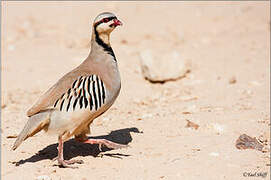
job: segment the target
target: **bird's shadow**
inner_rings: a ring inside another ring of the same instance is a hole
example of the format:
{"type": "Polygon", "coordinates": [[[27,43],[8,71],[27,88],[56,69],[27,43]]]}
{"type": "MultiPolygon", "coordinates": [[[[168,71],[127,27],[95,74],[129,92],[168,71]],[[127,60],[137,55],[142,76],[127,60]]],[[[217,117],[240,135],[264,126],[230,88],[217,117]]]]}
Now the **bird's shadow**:
{"type": "MultiPolygon", "coordinates": [[[[102,147],[102,151],[100,151],[98,145],[94,144],[86,144],[78,142],[73,139],[70,140],[64,143],[64,159],[68,160],[78,156],[89,156],[98,157],[101,152],[105,152],[113,150],[106,147],[102,147]]],[[[139,132],[138,128],[132,127],[134,128],[128,128],[112,131],[107,135],[91,137],[91,138],[96,139],[106,139],[120,144],[124,144],[126,145],[132,141],[131,132],[138,133],[144,133],[140,131],[139,132]]],[[[57,155],[58,154],[57,149],[58,144],[56,143],[51,145],[50,145],[41,150],[34,155],[26,159],[18,161],[19,162],[12,162],[17,166],[18,166],[28,162],[32,162],[32,163],[47,159],[49,159],[53,160],[57,155]]],[[[123,154],[117,153],[103,153],[102,155],[116,158],[120,158],[125,157],[130,155],[123,154]]]]}

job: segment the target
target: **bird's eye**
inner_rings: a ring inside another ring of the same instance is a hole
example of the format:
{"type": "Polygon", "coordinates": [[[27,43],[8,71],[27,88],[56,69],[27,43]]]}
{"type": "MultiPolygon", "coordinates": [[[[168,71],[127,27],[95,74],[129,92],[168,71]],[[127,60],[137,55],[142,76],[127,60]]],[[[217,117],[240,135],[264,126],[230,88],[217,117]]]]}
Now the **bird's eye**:
{"type": "Polygon", "coordinates": [[[106,23],[110,20],[108,18],[104,18],[103,21],[104,22],[106,23]]]}

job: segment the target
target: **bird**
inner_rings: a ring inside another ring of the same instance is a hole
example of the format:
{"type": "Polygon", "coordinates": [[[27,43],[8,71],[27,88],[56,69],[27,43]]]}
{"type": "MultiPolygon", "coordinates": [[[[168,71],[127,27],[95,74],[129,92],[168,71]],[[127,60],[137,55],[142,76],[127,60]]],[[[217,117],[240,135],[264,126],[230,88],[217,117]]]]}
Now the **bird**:
{"type": "Polygon", "coordinates": [[[28,120],[24,127],[18,136],[12,148],[14,150],[25,140],[42,130],[49,134],[58,135],[58,154],[56,158],[59,166],[70,168],[78,168],[71,165],[77,163],[84,163],[80,160],[64,160],[63,155],[63,148],[64,142],[74,136],[75,140],[85,143],[94,144],[98,144],[100,151],[102,145],[106,146],[113,149],[128,147],[128,145],[120,144],[104,139],[92,139],[87,136],[90,132],[90,126],[94,119],[100,116],[110,108],[120,93],[121,85],[121,80],[116,57],[110,43],[110,34],[115,28],[123,24],[112,12],[102,12],[94,20],[92,27],[91,44],[91,48],[88,56],[81,64],[66,74],[61,78],[39,98],[27,112],[28,120]]]}

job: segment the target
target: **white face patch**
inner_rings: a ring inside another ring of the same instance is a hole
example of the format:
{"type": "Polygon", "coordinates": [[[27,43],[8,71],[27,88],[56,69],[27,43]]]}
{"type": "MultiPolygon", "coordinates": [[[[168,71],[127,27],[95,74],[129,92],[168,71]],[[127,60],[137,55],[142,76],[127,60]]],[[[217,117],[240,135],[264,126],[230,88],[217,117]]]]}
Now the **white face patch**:
{"type": "Polygon", "coordinates": [[[112,27],[108,26],[111,24],[112,24],[113,20],[111,23],[110,21],[107,23],[100,24],[99,27],[98,25],[96,29],[99,34],[104,33],[108,34],[112,32],[115,28],[114,26],[112,27]]]}
{"type": "Polygon", "coordinates": [[[116,16],[115,15],[111,13],[106,12],[101,14],[96,17],[94,22],[94,26],[96,29],[96,30],[99,34],[104,33],[108,34],[112,32],[115,28],[116,27],[111,25],[115,22],[114,21],[113,19],[116,19],[116,16]]]}

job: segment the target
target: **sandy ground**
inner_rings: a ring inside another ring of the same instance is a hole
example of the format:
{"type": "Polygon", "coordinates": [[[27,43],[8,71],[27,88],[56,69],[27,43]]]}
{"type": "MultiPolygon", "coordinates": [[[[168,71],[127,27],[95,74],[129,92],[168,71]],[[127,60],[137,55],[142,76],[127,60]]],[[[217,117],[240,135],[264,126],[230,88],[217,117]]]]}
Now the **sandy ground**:
{"type": "Polygon", "coordinates": [[[255,150],[238,150],[235,146],[235,142],[240,135],[244,134],[264,140],[270,145],[270,41],[270,29],[269,2],[190,2],[64,2],[2,2],[2,51],[1,55],[2,87],[1,148],[2,166],[1,179],[34,179],[43,175],[52,179],[74,179],[78,180],[97,179],[202,179],[210,180],[225,179],[262,179],[262,177],[244,177],[245,173],[267,173],[266,179],[270,177],[270,154],[255,150]],[[96,145],[82,145],[71,140],[64,144],[65,159],[81,159],[85,162],[76,169],[59,168],[51,159],[57,156],[57,136],[48,136],[42,132],[27,140],[15,151],[10,151],[15,139],[7,137],[16,135],[20,132],[27,120],[26,111],[38,97],[68,71],[80,64],[88,54],[91,24],[96,15],[104,11],[113,11],[125,25],[112,32],[111,43],[118,60],[122,81],[122,89],[119,97],[111,109],[93,123],[91,136],[102,136],[113,141],[125,144],[129,143],[130,148],[118,150],[110,150],[105,148],[100,153],[96,145]],[[139,62],[139,52],[145,49],[150,49],[160,53],[159,49],[169,52],[175,50],[191,63],[191,71],[185,78],[162,84],[151,84],[142,77],[139,62]],[[186,128],[187,119],[199,125],[198,129],[186,128]]]}

